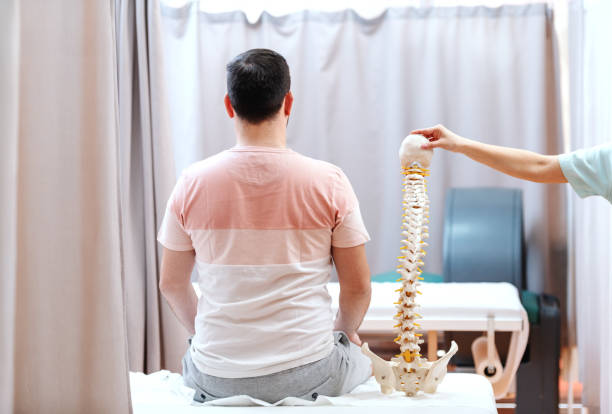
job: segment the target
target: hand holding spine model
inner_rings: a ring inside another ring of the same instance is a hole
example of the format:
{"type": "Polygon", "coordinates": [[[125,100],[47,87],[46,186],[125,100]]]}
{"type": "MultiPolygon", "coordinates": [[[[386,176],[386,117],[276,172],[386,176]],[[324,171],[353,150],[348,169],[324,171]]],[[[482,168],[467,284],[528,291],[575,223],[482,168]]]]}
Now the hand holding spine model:
{"type": "Polygon", "coordinates": [[[445,376],[448,362],[458,349],[456,344],[453,340],[450,351],[435,362],[430,362],[420,356],[420,345],[424,342],[416,331],[420,326],[416,321],[421,317],[417,312],[418,306],[415,302],[416,295],[421,294],[418,290],[421,272],[420,266],[424,265],[422,258],[426,254],[423,248],[428,244],[424,241],[428,236],[429,199],[427,198],[425,177],[429,175],[429,165],[434,151],[421,149],[421,145],[429,141],[421,135],[408,135],[401,144],[399,154],[402,165],[403,183],[403,210],[401,252],[397,272],[401,275],[397,281],[402,283],[396,304],[398,312],[394,317],[398,334],[394,341],[400,345],[400,354],[390,361],[386,361],[371,352],[366,342],[362,346],[362,352],[372,360],[373,372],[384,394],[389,394],[394,390],[402,391],[408,396],[416,396],[419,391],[434,393],[445,376]]]}

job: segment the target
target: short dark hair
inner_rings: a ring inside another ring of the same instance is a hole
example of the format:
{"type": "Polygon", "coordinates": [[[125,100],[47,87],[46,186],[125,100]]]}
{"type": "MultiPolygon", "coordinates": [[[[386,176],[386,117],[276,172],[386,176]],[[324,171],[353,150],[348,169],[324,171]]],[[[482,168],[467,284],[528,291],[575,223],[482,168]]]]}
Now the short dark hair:
{"type": "Polygon", "coordinates": [[[237,115],[241,118],[253,124],[258,124],[272,117],[281,109],[285,95],[290,91],[290,72],[286,61],[280,54],[268,49],[251,49],[233,58],[227,65],[227,89],[230,101],[237,115]]]}

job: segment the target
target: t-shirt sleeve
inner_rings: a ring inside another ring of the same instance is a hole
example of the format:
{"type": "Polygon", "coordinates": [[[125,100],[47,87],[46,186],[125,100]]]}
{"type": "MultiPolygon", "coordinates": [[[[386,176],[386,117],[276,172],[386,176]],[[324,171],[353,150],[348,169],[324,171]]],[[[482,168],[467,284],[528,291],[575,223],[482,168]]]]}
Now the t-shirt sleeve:
{"type": "Polygon", "coordinates": [[[364,225],[360,210],[358,201],[353,189],[348,179],[341,170],[334,190],[334,197],[335,225],[332,231],[332,246],[344,248],[353,247],[363,244],[371,239],[364,225]]]}
{"type": "Polygon", "coordinates": [[[180,251],[185,251],[193,249],[192,241],[188,231],[184,227],[185,222],[183,213],[186,198],[185,181],[184,175],[180,177],[175,186],[168,201],[163,219],[159,231],[157,239],[163,246],[171,250],[180,251]]]}
{"type": "Polygon", "coordinates": [[[599,195],[605,198],[612,203],[612,144],[608,144],[597,147],[575,151],[571,153],[558,155],[558,157],[561,168],[564,175],[576,193],[582,198],[594,195],[599,195]]]}

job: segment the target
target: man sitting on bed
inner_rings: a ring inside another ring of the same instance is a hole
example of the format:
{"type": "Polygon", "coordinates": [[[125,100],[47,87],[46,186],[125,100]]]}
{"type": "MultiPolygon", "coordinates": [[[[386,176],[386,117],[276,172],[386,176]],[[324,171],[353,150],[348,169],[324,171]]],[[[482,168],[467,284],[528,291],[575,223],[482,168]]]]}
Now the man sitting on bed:
{"type": "Polygon", "coordinates": [[[193,336],[183,360],[183,375],[186,384],[196,390],[194,399],[201,402],[243,393],[272,403],[289,396],[315,400],[318,395],[336,396],[347,392],[371,376],[370,361],[360,353],[357,331],[370,302],[370,274],[364,246],[369,237],[362,220],[357,199],[347,178],[339,167],[298,154],[286,147],[286,128],[293,103],[288,65],[282,56],[270,50],[254,49],[238,55],[227,66],[226,112],[234,120],[236,146],[192,165],[183,172],[170,197],[158,238],[164,249],[159,288],[178,318],[193,336]],[[340,307],[334,322],[330,297],[326,289],[334,258],[340,285],[340,307]],[[195,263],[202,297],[197,299],[189,279],[195,263]]]}

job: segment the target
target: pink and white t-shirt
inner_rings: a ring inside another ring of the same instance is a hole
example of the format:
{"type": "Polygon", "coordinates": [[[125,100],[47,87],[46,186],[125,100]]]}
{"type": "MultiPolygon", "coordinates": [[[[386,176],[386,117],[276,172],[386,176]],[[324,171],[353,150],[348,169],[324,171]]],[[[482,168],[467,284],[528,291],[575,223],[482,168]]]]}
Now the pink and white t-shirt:
{"type": "Polygon", "coordinates": [[[369,237],[362,220],[357,199],[347,178],[340,168],[328,163],[306,157],[286,148],[238,146],[194,164],[185,170],[173,190],[158,237],[160,243],[170,250],[195,250],[201,295],[195,322],[196,332],[190,349],[194,364],[202,373],[227,378],[240,378],[266,375],[319,360],[330,354],[333,348],[331,300],[326,288],[332,267],[331,246],[352,247],[365,243],[369,237]]]}

